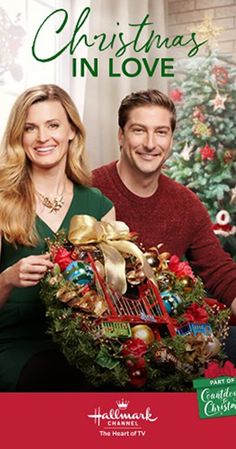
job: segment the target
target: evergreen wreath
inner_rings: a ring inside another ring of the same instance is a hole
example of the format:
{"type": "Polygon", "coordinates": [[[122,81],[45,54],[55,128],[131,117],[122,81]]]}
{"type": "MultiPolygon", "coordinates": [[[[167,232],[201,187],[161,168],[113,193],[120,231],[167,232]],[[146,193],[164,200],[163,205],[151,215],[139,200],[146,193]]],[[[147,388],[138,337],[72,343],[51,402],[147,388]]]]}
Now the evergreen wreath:
{"type": "Polygon", "coordinates": [[[74,216],[72,220],[69,235],[62,231],[56,234],[55,239],[47,241],[51,259],[54,263],[54,269],[48,272],[41,284],[41,295],[46,307],[46,313],[49,325],[48,331],[71,365],[80,369],[93,387],[100,389],[119,389],[126,391],[193,391],[192,380],[202,375],[212,361],[223,364],[226,358],[223,349],[228,330],[229,310],[222,304],[212,299],[206,299],[202,281],[194,275],[187,262],[182,262],[175,256],[160,252],[160,245],[143,253],[135,243],[135,236],[124,223],[118,222],[107,224],[86,216],[74,216]]]}

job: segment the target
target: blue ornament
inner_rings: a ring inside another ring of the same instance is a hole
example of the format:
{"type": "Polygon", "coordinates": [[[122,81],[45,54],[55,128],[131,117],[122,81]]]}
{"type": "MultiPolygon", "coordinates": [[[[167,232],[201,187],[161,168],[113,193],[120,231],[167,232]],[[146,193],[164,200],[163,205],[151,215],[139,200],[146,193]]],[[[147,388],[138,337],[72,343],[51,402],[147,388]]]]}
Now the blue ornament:
{"type": "Polygon", "coordinates": [[[181,299],[178,295],[174,294],[170,291],[164,291],[160,293],[161,296],[166,309],[169,314],[174,314],[179,304],[181,304],[182,300],[181,299]]]}
{"type": "Polygon", "coordinates": [[[72,261],[66,268],[63,272],[63,276],[69,281],[73,282],[80,285],[89,285],[93,283],[94,278],[94,274],[92,268],[87,264],[82,262],[76,261],[72,261]]]}

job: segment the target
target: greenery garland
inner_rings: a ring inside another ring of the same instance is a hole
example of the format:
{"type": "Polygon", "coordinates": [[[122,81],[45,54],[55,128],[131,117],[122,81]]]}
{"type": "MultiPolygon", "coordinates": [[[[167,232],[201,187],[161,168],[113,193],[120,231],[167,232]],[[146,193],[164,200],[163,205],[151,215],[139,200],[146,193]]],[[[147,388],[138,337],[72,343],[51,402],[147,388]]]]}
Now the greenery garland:
{"type": "MultiPolygon", "coordinates": [[[[210,304],[204,300],[205,293],[201,280],[194,276],[187,262],[181,262],[174,256],[159,252],[159,248],[152,248],[144,255],[151,266],[165,306],[167,316],[175,330],[190,328],[189,334],[171,336],[166,326],[155,324],[152,317],[142,316],[139,323],[125,322],[117,332],[113,319],[107,332],[103,325],[110,313],[100,287],[99,280],[100,276],[93,263],[95,261],[100,270],[104,268],[104,256],[98,244],[74,245],[68,240],[65,233],[59,232],[54,241],[48,240],[48,245],[55,268],[48,272],[41,285],[41,295],[45,305],[49,324],[48,331],[69,362],[81,370],[92,387],[105,390],[117,389],[128,391],[192,391],[192,380],[204,374],[204,369],[213,358],[223,364],[225,357],[223,350],[224,340],[227,335],[229,315],[229,310],[215,301],[210,304]],[[195,334],[191,327],[198,326],[201,330],[195,334]]],[[[135,300],[139,301],[140,288],[146,285],[147,279],[140,272],[140,267],[134,257],[123,253],[126,264],[126,276],[128,280],[128,291],[135,300]],[[128,276],[131,271],[135,274],[134,279],[128,276]]],[[[104,281],[105,289],[111,294],[112,288],[104,281]]]]}

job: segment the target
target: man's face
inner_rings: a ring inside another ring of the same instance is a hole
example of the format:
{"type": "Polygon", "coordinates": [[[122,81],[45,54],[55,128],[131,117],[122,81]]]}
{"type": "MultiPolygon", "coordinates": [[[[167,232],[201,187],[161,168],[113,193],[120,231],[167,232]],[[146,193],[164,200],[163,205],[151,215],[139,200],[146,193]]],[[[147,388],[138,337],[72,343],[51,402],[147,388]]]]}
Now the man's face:
{"type": "Polygon", "coordinates": [[[150,105],[152,106],[146,106],[138,107],[130,111],[128,121],[127,121],[123,130],[119,129],[119,141],[121,149],[121,160],[124,167],[131,168],[137,172],[147,176],[159,173],[164,163],[169,156],[172,144],[171,114],[166,108],[150,105]]]}

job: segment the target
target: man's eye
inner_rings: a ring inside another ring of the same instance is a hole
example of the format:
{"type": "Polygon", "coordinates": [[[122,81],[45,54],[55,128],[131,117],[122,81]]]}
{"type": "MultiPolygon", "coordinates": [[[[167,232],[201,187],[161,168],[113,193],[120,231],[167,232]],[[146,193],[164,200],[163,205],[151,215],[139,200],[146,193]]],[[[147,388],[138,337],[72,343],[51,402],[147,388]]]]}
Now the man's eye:
{"type": "Polygon", "coordinates": [[[165,130],[157,130],[156,133],[162,136],[166,136],[167,135],[167,131],[165,130]]]}
{"type": "Polygon", "coordinates": [[[134,128],[134,132],[138,134],[139,134],[145,131],[141,128],[134,128]]]}

